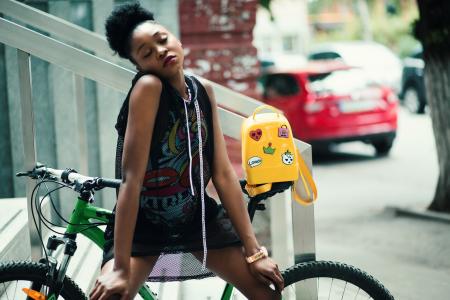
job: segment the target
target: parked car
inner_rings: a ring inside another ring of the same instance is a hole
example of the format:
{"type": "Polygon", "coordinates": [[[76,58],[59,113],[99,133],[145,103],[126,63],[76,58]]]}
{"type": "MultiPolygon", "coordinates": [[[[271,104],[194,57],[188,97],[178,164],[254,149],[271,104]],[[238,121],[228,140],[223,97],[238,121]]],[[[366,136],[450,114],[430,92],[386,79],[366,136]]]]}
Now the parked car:
{"type": "Polygon", "coordinates": [[[308,60],[340,60],[348,65],[356,67],[360,67],[367,72],[370,79],[391,88],[397,95],[400,93],[401,85],[402,66],[401,61],[390,49],[381,44],[375,42],[359,41],[350,41],[346,42],[337,42],[320,44],[315,46],[308,56],[308,60]]]}
{"type": "Polygon", "coordinates": [[[400,95],[400,98],[406,108],[411,112],[420,114],[424,113],[427,102],[424,81],[423,73],[424,67],[424,62],[422,58],[422,48],[417,48],[409,57],[405,58],[403,62],[402,83],[402,87],[400,95]]]}
{"type": "Polygon", "coordinates": [[[392,146],[397,132],[397,115],[398,99],[396,95],[390,88],[371,82],[360,68],[354,68],[338,62],[312,62],[304,67],[291,70],[282,70],[272,69],[260,78],[263,93],[262,97],[263,101],[283,111],[291,124],[294,136],[313,145],[313,149],[323,148],[335,143],[354,141],[360,141],[372,144],[375,148],[378,155],[387,155],[392,146]]]}

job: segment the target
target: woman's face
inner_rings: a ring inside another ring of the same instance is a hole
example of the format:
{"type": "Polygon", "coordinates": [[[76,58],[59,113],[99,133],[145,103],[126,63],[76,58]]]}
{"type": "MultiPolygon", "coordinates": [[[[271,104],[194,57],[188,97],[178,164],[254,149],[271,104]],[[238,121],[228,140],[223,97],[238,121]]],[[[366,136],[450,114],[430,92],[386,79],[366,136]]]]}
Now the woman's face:
{"type": "Polygon", "coordinates": [[[131,37],[130,54],[139,70],[151,73],[159,77],[169,78],[179,73],[179,70],[183,68],[184,54],[180,41],[164,27],[158,24],[150,22],[145,22],[138,25],[134,30],[131,37]]]}

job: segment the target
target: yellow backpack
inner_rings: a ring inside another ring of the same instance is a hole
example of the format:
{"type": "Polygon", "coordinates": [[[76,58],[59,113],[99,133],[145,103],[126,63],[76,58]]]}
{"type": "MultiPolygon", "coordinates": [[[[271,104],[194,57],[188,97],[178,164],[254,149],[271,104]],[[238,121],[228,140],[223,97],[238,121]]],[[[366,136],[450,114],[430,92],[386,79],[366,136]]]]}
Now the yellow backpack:
{"type": "Polygon", "coordinates": [[[282,112],[271,106],[267,105],[263,105],[255,109],[253,115],[248,117],[243,123],[241,128],[242,154],[242,167],[245,172],[247,184],[245,188],[249,196],[253,197],[262,193],[269,192],[272,188],[272,183],[285,182],[293,182],[292,186],[294,190],[294,197],[296,201],[303,205],[308,205],[314,203],[317,197],[317,190],[313,179],[305,163],[295,145],[290,124],[282,112]],[[302,184],[307,195],[306,199],[295,191],[295,185],[299,178],[301,178],[302,184]],[[265,108],[274,111],[269,113],[257,113],[265,108]]]}

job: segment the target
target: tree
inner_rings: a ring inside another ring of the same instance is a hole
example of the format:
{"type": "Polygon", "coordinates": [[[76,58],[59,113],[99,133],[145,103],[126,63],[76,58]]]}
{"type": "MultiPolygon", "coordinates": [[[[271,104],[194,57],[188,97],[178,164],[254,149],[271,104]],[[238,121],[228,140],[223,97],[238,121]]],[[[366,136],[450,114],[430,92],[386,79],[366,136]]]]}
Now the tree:
{"type": "Polygon", "coordinates": [[[450,11],[450,1],[432,0],[417,0],[419,11],[419,18],[414,25],[414,34],[418,40],[422,42],[425,65],[425,71],[424,75],[427,97],[431,111],[431,115],[437,150],[439,167],[439,177],[433,201],[428,208],[431,210],[450,213],[450,18],[448,14],[450,11]]]}

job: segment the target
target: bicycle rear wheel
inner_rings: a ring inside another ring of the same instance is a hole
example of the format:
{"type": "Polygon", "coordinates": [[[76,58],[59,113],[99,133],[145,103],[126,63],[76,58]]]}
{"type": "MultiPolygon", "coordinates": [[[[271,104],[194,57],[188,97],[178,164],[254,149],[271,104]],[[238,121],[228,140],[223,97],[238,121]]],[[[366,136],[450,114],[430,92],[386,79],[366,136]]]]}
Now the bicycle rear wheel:
{"type": "MultiPolygon", "coordinates": [[[[46,280],[47,266],[40,263],[29,261],[17,261],[0,264],[0,300],[8,300],[12,299],[16,300],[29,299],[22,288],[28,288],[46,295],[49,288],[46,284],[46,280]]],[[[63,288],[60,297],[57,299],[74,300],[82,300],[87,298],[82,291],[70,278],[66,276],[63,283],[63,288]]]]}
{"type": "Polygon", "coordinates": [[[316,299],[363,299],[390,300],[395,298],[390,293],[380,282],[370,275],[355,267],[338,262],[322,261],[313,261],[311,262],[299,263],[283,271],[282,274],[285,281],[286,290],[289,286],[297,283],[296,289],[300,289],[306,299],[308,294],[313,295],[317,294],[318,298],[312,297],[316,299]]]}

